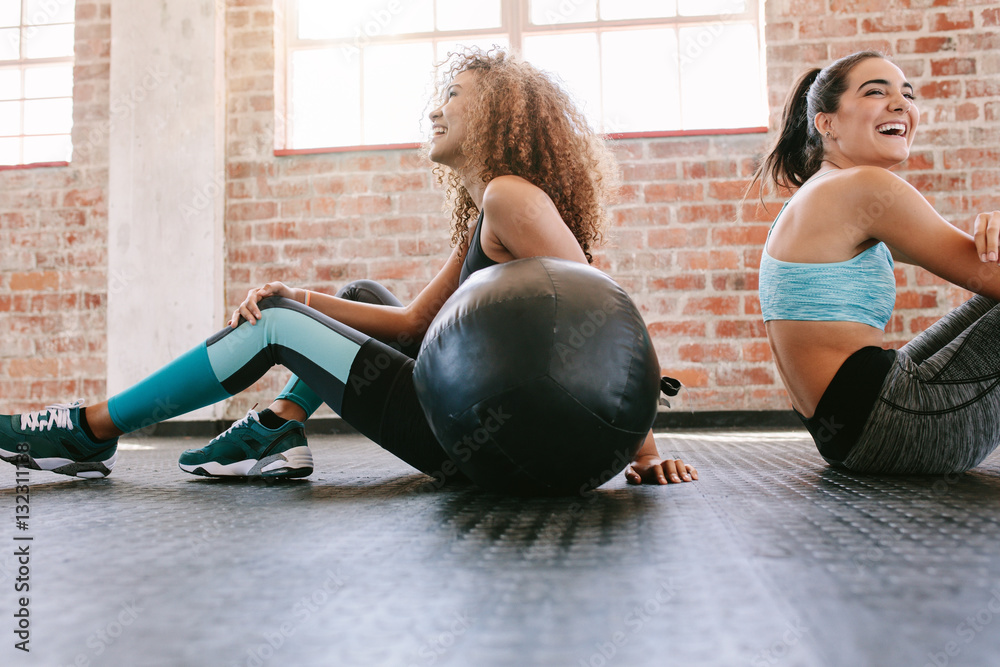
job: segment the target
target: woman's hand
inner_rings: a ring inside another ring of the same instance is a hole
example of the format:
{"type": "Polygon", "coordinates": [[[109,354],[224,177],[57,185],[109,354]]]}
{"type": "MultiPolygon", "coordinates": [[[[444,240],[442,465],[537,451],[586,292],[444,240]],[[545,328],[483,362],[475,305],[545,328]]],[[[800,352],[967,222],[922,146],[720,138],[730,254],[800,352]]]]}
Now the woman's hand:
{"type": "Polygon", "coordinates": [[[280,282],[268,282],[263,287],[249,290],[247,297],[243,302],[234,312],[228,325],[235,328],[238,324],[241,316],[253,326],[262,315],[256,303],[269,296],[280,296],[295,300],[298,290],[291,288],[280,282]]]}
{"type": "Polygon", "coordinates": [[[698,479],[698,474],[696,468],[685,464],[679,459],[662,459],[657,456],[640,455],[626,468],[625,475],[628,483],[637,485],[643,483],[663,485],[667,484],[694,481],[698,479]]]}
{"type": "Polygon", "coordinates": [[[1000,262],[1000,211],[993,211],[988,213],[981,213],[976,216],[974,236],[977,251],[982,262],[1000,262]]]}

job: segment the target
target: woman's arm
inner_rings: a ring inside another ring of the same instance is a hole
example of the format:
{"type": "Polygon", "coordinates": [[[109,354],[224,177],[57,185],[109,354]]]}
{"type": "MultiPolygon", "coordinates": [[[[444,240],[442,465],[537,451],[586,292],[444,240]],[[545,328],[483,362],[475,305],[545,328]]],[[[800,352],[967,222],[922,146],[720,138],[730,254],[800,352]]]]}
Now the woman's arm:
{"type": "Polygon", "coordinates": [[[483,230],[481,236],[483,249],[487,256],[499,262],[532,257],[553,257],[586,263],[586,258],[575,236],[563,220],[552,201],[544,191],[522,178],[515,176],[502,176],[493,179],[486,187],[483,197],[483,230]]]}
{"type": "MultiPolygon", "coordinates": [[[[981,251],[973,237],[942,218],[918,191],[899,177],[883,168],[863,167],[852,170],[847,196],[843,204],[845,213],[850,214],[849,222],[857,226],[864,234],[884,242],[893,253],[962,288],[1000,300],[1000,268],[994,263],[984,263],[979,255],[986,249],[986,237],[984,232],[981,251]]],[[[980,215],[988,220],[1000,215],[995,213],[980,215]]]]}
{"type": "MultiPolygon", "coordinates": [[[[407,344],[420,339],[445,301],[457,288],[464,254],[456,248],[438,273],[410,304],[402,308],[351,301],[316,292],[308,293],[309,305],[323,313],[357,330],[383,341],[407,344]]],[[[247,297],[232,315],[229,324],[235,327],[241,316],[254,325],[261,315],[257,302],[269,296],[281,296],[305,303],[308,290],[289,287],[280,282],[271,282],[258,289],[250,290],[247,297]]]]}

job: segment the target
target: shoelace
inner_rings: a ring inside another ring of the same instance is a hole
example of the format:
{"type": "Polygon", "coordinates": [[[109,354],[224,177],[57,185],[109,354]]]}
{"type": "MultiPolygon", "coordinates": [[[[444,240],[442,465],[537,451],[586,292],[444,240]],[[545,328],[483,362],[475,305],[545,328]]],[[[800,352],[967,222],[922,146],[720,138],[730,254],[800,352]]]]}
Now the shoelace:
{"type": "Polygon", "coordinates": [[[251,419],[258,422],[260,421],[257,413],[254,409],[250,409],[244,417],[232,423],[232,425],[224,432],[214,438],[209,444],[211,444],[225,437],[236,428],[248,425],[251,419]]]}
{"type": "Polygon", "coordinates": [[[70,404],[56,404],[48,406],[43,410],[21,415],[21,428],[33,431],[40,430],[51,430],[54,426],[73,430],[73,425],[70,416],[70,410],[81,405],[81,400],[70,404]],[[48,419],[41,419],[46,411],[48,412],[48,419]]]}

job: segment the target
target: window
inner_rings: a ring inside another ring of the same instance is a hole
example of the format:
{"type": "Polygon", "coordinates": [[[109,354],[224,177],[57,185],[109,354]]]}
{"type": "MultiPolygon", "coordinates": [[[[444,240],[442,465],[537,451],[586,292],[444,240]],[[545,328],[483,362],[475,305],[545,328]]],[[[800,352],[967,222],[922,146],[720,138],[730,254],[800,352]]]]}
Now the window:
{"type": "Polygon", "coordinates": [[[525,59],[557,76],[599,130],[611,134],[694,132],[767,126],[767,112],[764,82],[761,9],[758,0],[443,0],[355,0],[347,4],[325,0],[290,0],[279,34],[278,81],[279,112],[276,148],[292,152],[311,149],[418,144],[426,138],[432,67],[458,46],[501,46],[519,50],[525,59]]]}
{"type": "Polygon", "coordinates": [[[0,0],[0,166],[50,162],[68,162],[72,154],[71,132],[73,120],[73,68],[75,0],[0,0]]]}

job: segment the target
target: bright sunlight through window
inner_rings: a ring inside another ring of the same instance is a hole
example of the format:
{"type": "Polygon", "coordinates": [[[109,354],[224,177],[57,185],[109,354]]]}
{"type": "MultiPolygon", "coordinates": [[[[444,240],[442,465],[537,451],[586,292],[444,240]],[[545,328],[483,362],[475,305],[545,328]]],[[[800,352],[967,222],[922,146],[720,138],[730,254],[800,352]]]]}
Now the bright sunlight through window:
{"type": "Polygon", "coordinates": [[[50,162],[68,162],[72,154],[71,132],[73,121],[73,65],[75,0],[0,0],[0,166],[50,162]]]}
{"type": "Polygon", "coordinates": [[[427,138],[433,65],[461,46],[496,46],[518,50],[526,60],[554,74],[579,104],[595,128],[607,134],[625,135],[755,128],[767,125],[760,3],[756,0],[441,0],[358,0],[348,3],[325,0],[290,0],[284,19],[277,22],[284,66],[279,55],[279,114],[277,148],[291,151],[419,144],[427,138]]]}

